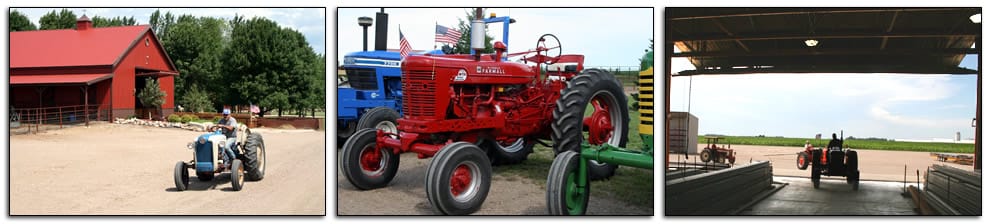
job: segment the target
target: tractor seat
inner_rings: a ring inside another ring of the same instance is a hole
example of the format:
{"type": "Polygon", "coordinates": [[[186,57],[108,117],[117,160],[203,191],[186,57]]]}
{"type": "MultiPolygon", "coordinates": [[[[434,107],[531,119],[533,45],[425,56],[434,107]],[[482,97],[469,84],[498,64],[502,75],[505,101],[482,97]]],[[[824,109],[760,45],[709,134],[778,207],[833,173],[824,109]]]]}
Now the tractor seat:
{"type": "Polygon", "coordinates": [[[547,66],[546,70],[550,72],[564,72],[573,73],[581,71],[583,68],[584,55],[560,55],[555,63],[547,66]]]}

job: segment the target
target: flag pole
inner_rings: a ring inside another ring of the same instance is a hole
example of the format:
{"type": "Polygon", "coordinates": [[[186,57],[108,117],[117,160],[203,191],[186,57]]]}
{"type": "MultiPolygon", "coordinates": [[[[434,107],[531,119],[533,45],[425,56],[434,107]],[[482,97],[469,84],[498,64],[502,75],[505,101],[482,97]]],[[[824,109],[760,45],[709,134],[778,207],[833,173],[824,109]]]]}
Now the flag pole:
{"type": "MultiPolygon", "coordinates": [[[[436,49],[437,49],[437,35],[433,37],[433,50],[436,49]]],[[[435,28],[437,32],[437,25],[438,27],[437,21],[436,19],[435,24],[435,28]]]]}

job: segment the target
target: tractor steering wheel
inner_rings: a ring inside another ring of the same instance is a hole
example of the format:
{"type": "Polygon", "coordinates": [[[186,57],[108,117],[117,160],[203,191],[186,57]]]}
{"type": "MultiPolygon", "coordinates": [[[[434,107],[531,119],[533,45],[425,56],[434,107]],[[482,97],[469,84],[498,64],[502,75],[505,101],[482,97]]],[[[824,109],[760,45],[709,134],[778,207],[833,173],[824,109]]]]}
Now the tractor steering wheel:
{"type": "Polygon", "coordinates": [[[562,52],[562,48],[560,42],[558,38],[552,34],[543,34],[538,40],[537,47],[536,45],[537,54],[541,55],[542,50],[545,51],[543,55],[551,58],[552,59],[547,59],[543,62],[548,65],[555,63],[558,58],[562,52]]]}

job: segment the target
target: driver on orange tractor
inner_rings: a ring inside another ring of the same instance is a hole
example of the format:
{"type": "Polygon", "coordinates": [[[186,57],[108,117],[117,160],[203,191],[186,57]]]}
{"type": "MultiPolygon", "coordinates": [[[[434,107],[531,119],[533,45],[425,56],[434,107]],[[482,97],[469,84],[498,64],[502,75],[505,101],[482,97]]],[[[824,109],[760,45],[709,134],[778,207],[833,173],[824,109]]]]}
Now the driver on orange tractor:
{"type": "Polygon", "coordinates": [[[832,135],[832,140],[829,141],[826,148],[837,146],[841,149],[843,146],[843,141],[837,138],[837,136],[834,132],[832,135]]]}

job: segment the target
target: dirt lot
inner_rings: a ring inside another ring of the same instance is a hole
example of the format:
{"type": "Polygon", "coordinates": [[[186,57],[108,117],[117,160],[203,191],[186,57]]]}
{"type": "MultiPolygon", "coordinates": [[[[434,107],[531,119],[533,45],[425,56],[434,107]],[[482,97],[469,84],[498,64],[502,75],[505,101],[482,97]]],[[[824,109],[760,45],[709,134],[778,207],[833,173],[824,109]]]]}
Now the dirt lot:
{"type": "MultiPolygon", "coordinates": [[[[926,152],[893,151],[881,150],[863,150],[858,150],[860,176],[862,180],[904,181],[905,164],[907,168],[907,181],[912,182],[916,180],[916,170],[920,169],[923,176],[925,169],[933,164],[943,164],[966,170],[971,170],[971,166],[952,163],[939,162],[934,159],[926,152]]],[[[805,150],[801,147],[760,146],[744,145],[732,145],[731,147],[738,152],[736,165],[747,164],[752,160],[757,161],[771,161],[773,166],[773,173],[777,176],[789,176],[810,177],[810,170],[798,170],[796,166],[796,153],[805,150]]],[[[673,162],[686,159],[683,154],[671,154],[669,160],[673,162]]],[[[699,161],[697,155],[689,155],[688,161],[699,161]]],[[[705,145],[700,144],[697,149],[701,150],[705,145]]]]}
{"type": "MultiPolygon", "coordinates": [[[[388,187],[366,191],[360,191],[350,184],[340,170],[337,174],[337,215],[440,215],[432,207],[427,198],[424,189],[425,172],[431,159],[418,159],[414,153],[404,153],[401,158],[399,171],[388,187]]],[[[544,187],[536,184],[531,180],[514,175],[494,174],[490,192],[481,209],[472,215],[547,215],[544,187]]],[[[646,208],[630,205],[626,203],[594,194],[590,194],[590,199],[587,214],[592,215],[654,215],[654,208],[646,208]]],[[[545,168],[544,172],[549,171],[545,168]]]]}
{"type": "Polygon", "coordinates": [[[175,162],[191,160],[191,151],[184,146],[200,133],[183,130],[102,123],[86,127],[67,128],[34,135],[10,135],[10,215],[187,215],[198,214],[221,215],[228,214],[251,215],[325,215],[325,133],[308,130],[284,130],[256,129],[264,138],[267,149],[267,163],[265,179],[258,182],[246,182],[242,191],[232,192],[228,174],[222,174],[209,182],[200,182],[192,176],[190,190],[177,192],[174,185],[173,174],[175,162]]]}

